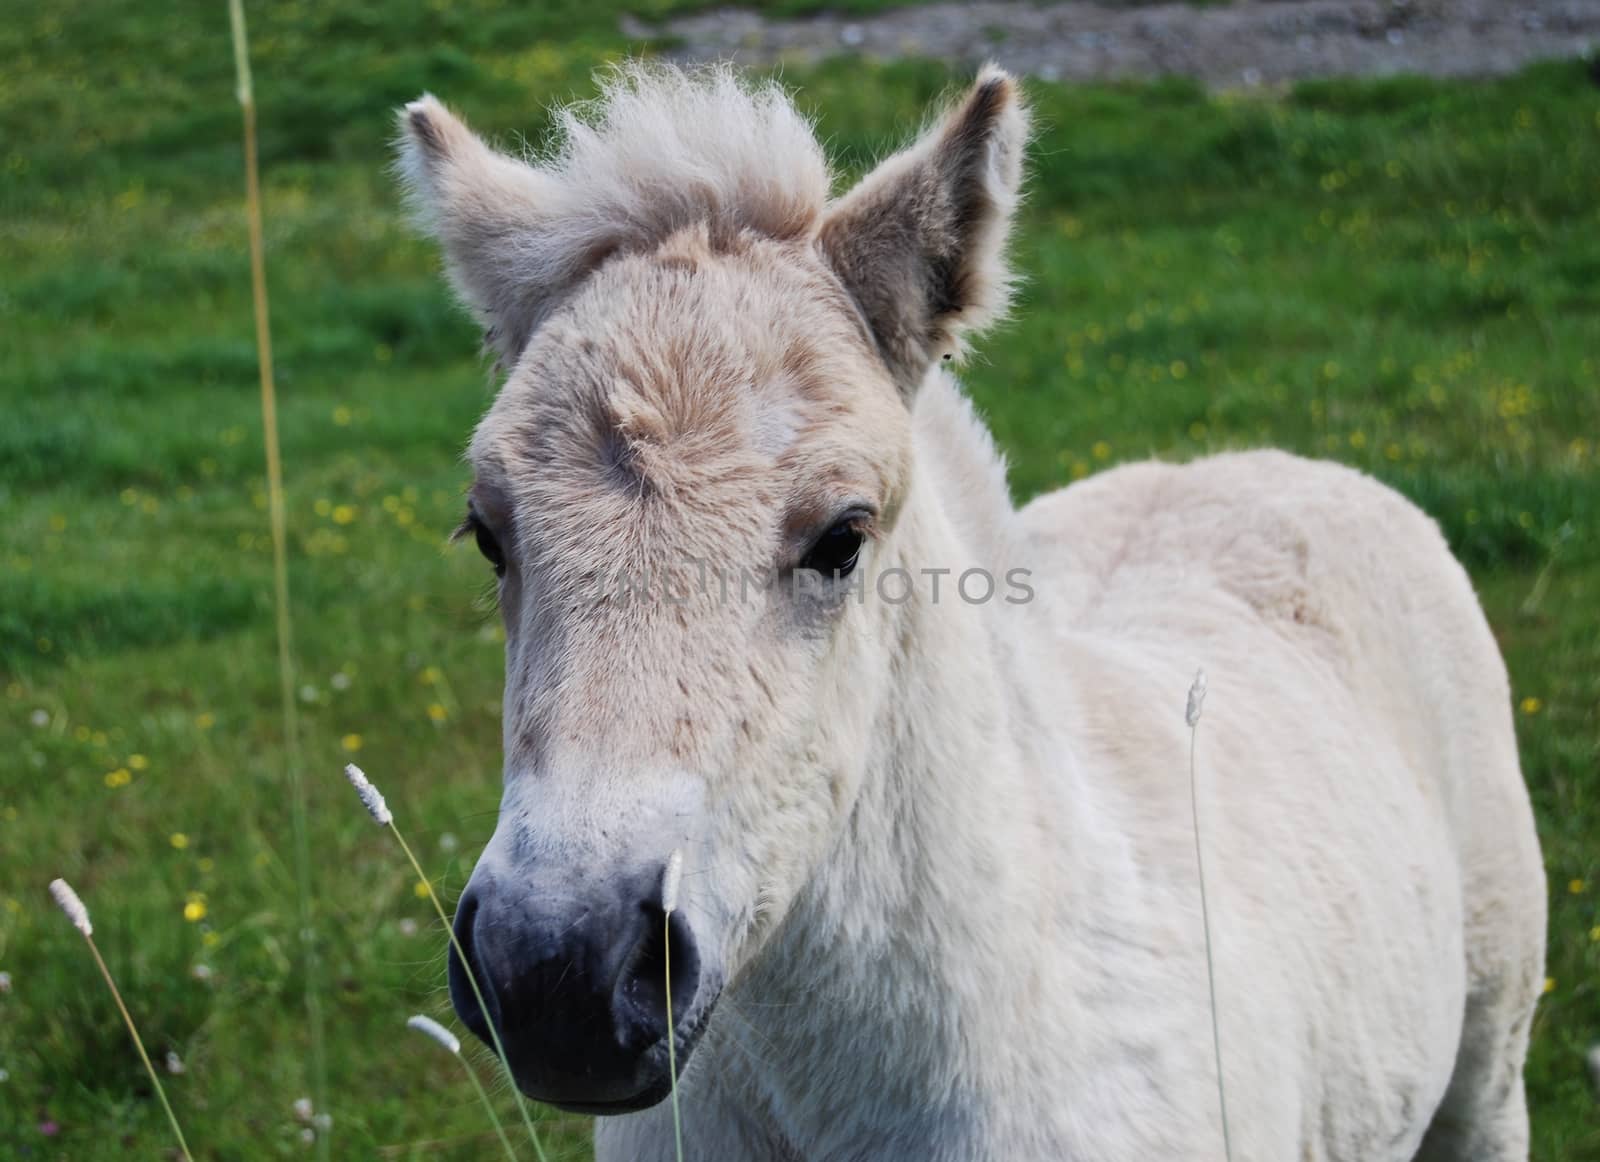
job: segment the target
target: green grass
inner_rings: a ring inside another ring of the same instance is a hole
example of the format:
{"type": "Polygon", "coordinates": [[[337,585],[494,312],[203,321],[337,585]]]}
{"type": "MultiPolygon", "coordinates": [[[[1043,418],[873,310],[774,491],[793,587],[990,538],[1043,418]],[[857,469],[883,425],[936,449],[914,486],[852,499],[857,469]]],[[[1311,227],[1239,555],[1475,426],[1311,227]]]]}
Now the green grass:
{"type": "MultiPolygon", "coordinates": [[[[168,1090],[200,1158],[304,1156],[291,1103],[307,1091],[279,718],[238,130],[224,5],[75,2],[18,12],[0,27],[0,510],[0,965],[13,980],[0,1005],[0,1155],[84,1159],[160,1156],[168,1134],[110,998],[44,885],[65,874],[88,901],[105,951],[158,1063],[172,1049],[187,1065],[168,1090]]],[[[965,377],[1013,461],[1019,497],[1131,458],[1271,443],[1360,465],[1432,511],[1473,573],[1509,661],[1552,890],[1550,977],[1528,1074],[1540,1162],[1600,1159],[1600,1134],[1580,1055],[1600,1031],[1600,478],[1600,94],[1573,63],[1480,85],[1412,80],[1304,85],[1285,98],[1214,100],[1186,83],[1072,89],[1030,84],[1042,130],[1018,256],[1029,280],[1015,323],[988,341],[965,377]]],[[[471,325],[448,304],[433,253],[404,228],[386,166],[393,105],[431,87],[491,132],[538,134],[546,101],[586,90],[589,69],[622,49],[608,4],[387,4],[355,12],[291,2],[252,13],[319,924],[338,1157],[490,1157],[493,1137],[458,1067],[402,1029],[413,1010],[444,1015],[442,936],[393,847],[353,800],[339,769],[352,752],[379,783],[447,896],[459,890],[493,824],[498,788],[500,633],[482,601],[486,572],[470,550],[444,548],[467,478],[458,451],[492,391],[471,325]]],[[[951,80],[939,67],[841,64],[789,74],[843,164],[858,171],[951,80]]],[[[582,1158],[582,1123],[556,1142],[582,1158]]]]}

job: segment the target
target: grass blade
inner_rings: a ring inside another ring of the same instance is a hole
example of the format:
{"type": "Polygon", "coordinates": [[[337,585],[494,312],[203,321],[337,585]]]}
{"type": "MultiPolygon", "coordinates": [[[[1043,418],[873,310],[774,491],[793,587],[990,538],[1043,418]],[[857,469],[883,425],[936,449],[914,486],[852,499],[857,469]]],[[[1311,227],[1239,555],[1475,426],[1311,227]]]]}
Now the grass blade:
{"type": "Polygon", "coordinates": [[[184,1159],[193,1162],[193,1158],[173,1109],[150,1059],[134,1021],[106,964],[93,938],[92,927],[86,909],[77,895],[63,879],[56,879],[50,885],[51,894],[82,935],[128,1029],[140,1058],[163,1108],[184,1159]]]}
{"type": "MultiPolygon", "coordinates": [[[[237,95],[242,111],[251,271],[272,546],[281,712],[283,717],[287,781],[291,806],[299,941],[303,955],[304,997],[311,1057],[310,1084],[317,1110],[328,1110],[324,1025],[320,994],[320,965],[312,913],[310,859],[307,813],[294,686],[293,638],[288,585],[286,523],[267,293],[256,137],[256,117],[242,0],[228,0],[237,82],[237,95]]],[[[331,1133],[325,1129],[317,1135],[319,1157],[330,1158],[331,1133]]]]}

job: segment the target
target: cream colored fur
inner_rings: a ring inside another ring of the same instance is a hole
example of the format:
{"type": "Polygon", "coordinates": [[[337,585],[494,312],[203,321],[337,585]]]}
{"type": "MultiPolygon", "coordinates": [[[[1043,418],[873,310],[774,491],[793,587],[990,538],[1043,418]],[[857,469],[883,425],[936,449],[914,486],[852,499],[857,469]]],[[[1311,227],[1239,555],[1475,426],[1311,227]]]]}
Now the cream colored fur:
{"type": "MultiPolygon", "coordinates": [[[[1224,1068],[1236,1162],[1522,1161],[1528,1154],[1521,1067],[1542,973],[1545,903],[1539,851],[1518,765],[1504,668],[1469,583],[1431,522],[1399,496],[1353,470],[1266,452],[1118,468],[1014,511],[991,439],[937,359],[1003,303],[1002,246],[1026,127],[1014,83],[991,71],[918,146],[833,204],[814,142],[783,99],[735,80],[634,69],[543,168],[495,155],[434,101],[407,110],[408,167],[466,298],[494,329],[510,378],[473,441],[474,503],[507,548],[506,800],[485,863],[539,857],[602,866],[636,852],[684,851],[683,909],[726,986],[681,1082],[686,1156],[699,1162],[1221,1159],[1221,1139],[1190,806],[1185,694],[1197,666],[1210,676],[1197,756],[1224,1068]],[[863,562],[868,598],[805,605],[778,589],[747,600],[595,601],[586,585],[617,564],[681,573],[686,559],[751,570],[791,560],[806,532],[852,499],[877,508],[863,562]],[[951,599],[955,573],[1030,569],[1031,603],[951,599]],[[896,567],[953,569],[937,602],[924,581],[904,605],[873,598],[870,580],[896,567]]],[[[672,1159],[671,1114],[666,1105],[598,1124],[600,1162],[672,1159]]]]}

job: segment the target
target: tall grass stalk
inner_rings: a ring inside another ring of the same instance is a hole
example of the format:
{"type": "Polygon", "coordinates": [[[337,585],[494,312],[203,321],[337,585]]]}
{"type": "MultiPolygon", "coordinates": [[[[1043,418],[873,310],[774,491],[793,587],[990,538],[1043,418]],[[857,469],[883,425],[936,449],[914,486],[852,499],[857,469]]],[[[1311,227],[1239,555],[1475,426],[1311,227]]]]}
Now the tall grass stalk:
{"type": "Polygon", "coordinates": [[[454,950],[490,1033],[493,1044],[531,1142],[541,1162],[548,1162],[525,1101],[511,1071],[509,1060],[469,959],[459,941],[428,876],[423,871],[413,852],[396,825],[384,797],[356,764],[347,764],[344,772],[375,822],[384,827],[393,835],[408,860],[443,926],[450,944],[454,950]]]}
{"type": "Polygon", "coordinates": [[[683,1162],[684,1157],[675,1050],[675,1034],[672,1005],[672,990],[670,952],[670,927],[672,914],[676,907],[682,872],[682,852],[675,849],[669,858],[664,872],[662,885],[664,986],[673,1121],[677,1162],[683,1162]]]}
{"type": "MultiPolygon", "coordinates": [[[[228,0],[237,82],[237,96],[242,109],[247,207],[253,297],[273,560],[280,699],[284,730],[286,774],[291,806],[299,942],[303,959],[304,996],[310,1051],[310,1085],[317,1110],[329,1110],[323,1016],[320,993],[320,965],[313,920],[307,811],[294,684],[293,638],[288,585],[286,523],[267,294],[256,138],[256,118],[242,0],[228,0]]],[[[326,1128],[317,1134],[319,1157],[330,1158],[331,1134],[326,1128]]]]}
{"type": "Polygon", "coordinates": [[[471,1064],[461,1052],[459,1039],[442,1025],[427,1016],[419,1014],[408,1019],[406,1026],[427,1036],[460,1060],[491,1121],[509,1160],[516,1162],[516,1154],[488,1095],[471,1064]]]}
{"type": "Polygon", "coordinates": [[[57,878],[48,887],[54,899],[82,935],[128,1029],[140,1058],[163,1108],[184,1159],[194,1162],[180,1126],[130,1013],[110,972],[93,938],[93,928],[86,908],[75,892],[65,880],[57,878]]]}
{"type": "Polygon", "coordinates": [[[1211,933],[1207,898],[1198,802],[1198,783],[1196,769],[1196,746],[1198,729],[1207,687],[1205,673],[1202,669],[1197,671],[1188,695],[1185,717],[1190,730],[1189,767],[1192,814],[1207,971],[1220,1114],[1225,1158],[1232,1162],[1232,1153],[1225,1094],[1211,933]]]}

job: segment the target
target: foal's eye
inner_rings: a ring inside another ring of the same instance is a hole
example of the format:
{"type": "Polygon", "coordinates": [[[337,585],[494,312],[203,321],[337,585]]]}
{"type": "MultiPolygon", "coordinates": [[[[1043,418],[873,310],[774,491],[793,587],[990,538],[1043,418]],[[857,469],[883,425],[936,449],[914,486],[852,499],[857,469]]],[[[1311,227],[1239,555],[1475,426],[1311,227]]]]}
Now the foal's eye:
{"type": "Polygon", "coordinates": [[[865,535],[858,526],[859,517],[853,516],[830,527],[810,548],[800,562],[800,567],[829,576],[846,577],[855,569],[865,535]]]}
{"type": "Polygon", "coordinates": [[[474,535],[478,549],[493,567],[497,576],[505,576],[505,558],[499,542],[494,535],[481,521],[474,519],[472,523],[474,535]]]}

